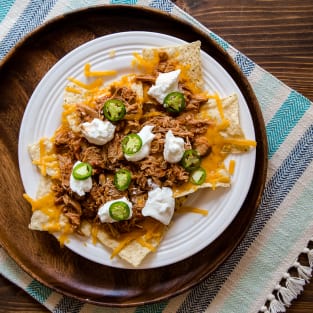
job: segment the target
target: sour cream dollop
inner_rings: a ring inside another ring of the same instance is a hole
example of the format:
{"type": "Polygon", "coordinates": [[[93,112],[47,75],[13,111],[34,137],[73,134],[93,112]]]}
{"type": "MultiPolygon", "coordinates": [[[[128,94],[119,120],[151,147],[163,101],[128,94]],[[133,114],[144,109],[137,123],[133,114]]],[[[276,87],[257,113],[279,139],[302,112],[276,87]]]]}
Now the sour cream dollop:
{"type": "Polygon", "coordinates": [[[163,154],[165,160],[170,163],[176,163],[180,161],[184,153],[184,147],[185,143],[183,138],[174,136],[171,130],[170,130],[166,133],[163,154]]]}
{"type": "Polygon", "coordinates": [[[154,126],[149,125],[145,125],[138,134],[142,141],[142,146],[140,150],[134,154],[130,155],[126,154],[124,154],[125,158],[129,161],[138,161],[143,159],[149,155],[151,143],[155,136],[156,135],[152,133],[152,130],[154,126]]]}
{"type": "Polygon", "coordinates": [[[170,93],[176,91],[178,91],[178,87],[179,77],[181,70],[177,70],[165,73],[160,73],[157,78],[155,82],[155,85],[151,86],[147,93],[154,98],[160,103],[163,104],[163,101],[166,96],[170,93]]]}
{"type": "Polygon", "coordinates": [[[144,207],[142,211],[143,216],[149,216],[157,220],[166,225],[168,225],[170,222],[174,213],[175,203],[175,198],[174,200],[172,189],[168,187],[160,187],[152,190],[148,192],[148,198],[144,207]]]}
{"type": "Polygon", "coordinates": [[[122,198],[113,200],[107,202],[100,207],[97,214],[99,218],[102,223],[111,223],[118,222],[110,217],[109,209],[111,205],[112,204],[118,201],[121,201],[127,204],[130,210],[130,214],[128,218],[129,220],[132,216],[132,203],[125,197],[122,198]]]}
{"type": "Polygon", "coordinates": [[[116,126],[111,123],[112,122],[107,121],[103,121],[97,118],[95,118],[90,122],[86,122],[81,124],[81,130],[83,135],[88,141],[89,142],[98,145],[103,145],[112,140],[114,136],[116,126]]]}
{"type": "MultiPolygon", "coordinates": [[[[88,192],[91,190],[92,186],[92,179],[91,177],[87,177],[89,178],[82,180],[76,180],[71,172],[70,181],[70,186],[71,190],[78,194],[80,196],[84,196],[86,192],[88,192]]],[[[76,168],[74,167],[82,162],[78,161],[74,164],[73,168],[76,168]]]]}

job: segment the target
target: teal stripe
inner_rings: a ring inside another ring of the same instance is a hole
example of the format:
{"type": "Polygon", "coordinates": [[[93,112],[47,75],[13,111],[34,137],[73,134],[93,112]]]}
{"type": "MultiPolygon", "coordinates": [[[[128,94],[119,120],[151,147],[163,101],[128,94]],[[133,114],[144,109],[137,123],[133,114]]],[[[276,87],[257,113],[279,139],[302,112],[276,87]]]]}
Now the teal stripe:
{"type": "Polygon", "coordinates": [[[13,5],[15,1],[16,0],[2,0],[0,4],[0,21],[1,23],[9,11],[10,9],[13,5]]]}
{"type": "Polygon", "coordinates": [[[229,48],[229,44],[224,40],[220,37],[214,33],[212,32],[210,32],[210,37],[216,41],[224,50],[227,50],[229,48]]]}
{"type": "Polygon", "coordinates": [[[38,301],[41,303],[44,303],[52,293],[52,290],[49,288],[43,285],[37,281],[35,280],[34,280],[27,286],[26,291],[28,293],[38,301]]]}
{"type": "Polygon", "coordinates": [[[229,307],[234,312],[247,312],[252,305],[256,297],[260,294],[260,290],[264,290],[267,283],[274,280],[272,276],[277,267],[281,265],[282,261],[293,248],[295,244],[303,235],[305,231],[313,228],[313,211],[309,205],[312,201],[313,185],[313,180],[311,180],[301,194],[299,198],[286,209],[287,212],[279,224],[275,226],[275,236],[270,236],[267,242],[263,243],[259,254],[255,256],[254,262],[247,268],[245,273],[232,290],[232,294],[226,299],[219,313],[229,313],[229,307]],[[244,300],[243,297],[244,294],[248,295],[244,300]]]}
{"type": "Polygon", "coordinates": [[[163,301],[161,302],[149,305],[141,306],[137,307],[134,313],[162,313],[165,307],[167,306],[168,302],[169,301],[163,301]]]}
{"type": "Polygon", "coordinates": [[[266,128],[268,140],[269,152],[269,157],[271,158],[279,148],[289,134],[310,107],[311,103],[308,99],[303,96],[295,91],[292,91],[288,97],[267,125],[266,128]]]}

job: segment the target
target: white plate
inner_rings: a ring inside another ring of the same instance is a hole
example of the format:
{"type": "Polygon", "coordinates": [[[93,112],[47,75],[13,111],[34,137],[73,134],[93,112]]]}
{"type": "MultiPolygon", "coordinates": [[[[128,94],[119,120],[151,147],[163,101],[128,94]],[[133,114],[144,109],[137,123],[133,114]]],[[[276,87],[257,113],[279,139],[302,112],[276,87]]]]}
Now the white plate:
{"type": "MultiPolygon", "coordinates": [[[[51,68],[38,85],[31,97],[24,114],[20,130],[18,155],[21,175],[25,190],[31,197],[35,197],[40,177],[39,173],[31,161],[26,147],[45,136],[51,137],[56,129],[60,124],[64,88],[68,82],[67,77],[74,77],[87,82],[83,73],[84,66],[87,62],[91,63],[92,70],[117,70],[120,76],[134,71],[130,63],[133,58],[133,52],[141,52],[142,48],[173,45],[185,43],[183,40],[163,34],[148,32],[124,32],[104,36],[91,41],[77,48],[65,56],[51,68]]],[[[193,255],[208,245],[220,235],[232,221],[240,209],[250,187],[255,165],[255,149],[252,149],[249,153],[231,156],[236,162],[236,168],[231,188],[212,191],[207,189],[199,191],[193,195],[187,202],[192,206],[206,209],[210,212],[206,217],[192,213],[175,215],[170,228],[156,253],[151,253],[139,268],[152,268],[172,264],[193,255]]],[[[255,139],[253,124],[247,104],[237,85],[224,68],[205,52],[201,51],[202,64],[206,90],[210,92],[217,92],[222,98],[236,92],[239,96],[241,124],[247,138],[255,139]]],[[[111,252],[99,244],[95,245],[88,240],[84,241],[79,236],[72,236],[66,246],[73,251],[92,261],[105,265],[122,268],[132,268],[128,264],[118,258],[110,259],[111,252]]],[[[106,81],[107,83],[118,78],[116,76],[106,81]]]]}

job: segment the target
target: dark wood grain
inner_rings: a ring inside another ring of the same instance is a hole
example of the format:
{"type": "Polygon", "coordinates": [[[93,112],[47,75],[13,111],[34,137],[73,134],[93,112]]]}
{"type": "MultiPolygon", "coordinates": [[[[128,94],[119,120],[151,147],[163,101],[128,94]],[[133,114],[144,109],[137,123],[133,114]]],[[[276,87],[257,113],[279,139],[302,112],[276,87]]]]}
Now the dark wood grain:
{"type": "MultiPolygon", "coordinates": [[[[281,0],[273,1],[262,0],[258,1],[233,1],[229,0],[203,1],[184,0],[175,2],[204,24],[244,53],[253,60],[292,87],[313,100],[313,91],[311,87],[313,82],[313,53],[312,49],[313,37],[313,6],[312,1],[285,1],[281,0]]],[[[18,288],[1,277],[0,282],[0,312],[47,312],[44,308],[18,288]]],[[[304,292],[286,312],[290,313],[307,313],[313,311],[313,284],[307,285],[304,292]]],[[[87,29],[83,34],[87,39],[94,37],[87,29]]],[[[14,125],[20,120],[8,121],[14,125]]],[[[72,42],[72,47],[76,46],[78,42],[72,42]]],[[[31,73],[28,79],[33,80],[31,73]]],[[[23,102],[23,93],[20,94],[23,102]]],[[[27,90],[27,84],[24,89],[27,90]]]]}

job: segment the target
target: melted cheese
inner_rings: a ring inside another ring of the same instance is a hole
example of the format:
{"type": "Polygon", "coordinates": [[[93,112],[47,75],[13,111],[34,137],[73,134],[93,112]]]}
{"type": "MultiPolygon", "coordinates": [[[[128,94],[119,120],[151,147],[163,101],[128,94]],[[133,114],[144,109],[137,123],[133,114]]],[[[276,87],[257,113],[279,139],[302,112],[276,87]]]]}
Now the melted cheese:
{"type": "Polygon", "coordinates": [[[91,231],[91,235],[92,243],[95,244],[98,242],[97,236],[99,231],[99,229],[97,225],[93,225],[95,226],[92,226],[91,231]]]}
{"type": "MultiPolygon", "coordinates": [[[[246,147],[251,146],[256,146],[256,142],[252,140],[249,140],[237,138],[225,138],[220,134],[220,130],[227,125],[228,121],[224,120],[219,125],[213,124],[209,127],[205,136],[207,139],[208,143],[212,148],[211,153],[202,159],[201,163],[201,167],[205,169],[207,174],[206,179],[204,183],[211,184],[214,190],[219,183],[224,184],[230,184],[230,178],[224,172],[228,172],[224,163],[225,159],[229,154],[224,152],[225,145],[230,144],[246,147]]],[[[199,186],[196,186],[189,182],[177,187],[173,190],[175,197],[182,193],[188,191],[192,192],[197,190],[199,186]]],[[[228,174],[233,174],[233,171],[228,174]]]]}
{"type": "Polygon", "coordinates": [[[68,243],[69,242],[68,235],[74,232],[73,231],[71,224],[70,226],[70,224],[66,224],[68,225],[65,225],[60,236],[57,237],[57,238],[59,242],[61,247],[63,247],[65,243],[68,243]]]}
{"type": "Polygon", "coordinates": [[[54,146],[52,146],[52,149],[46,149],[46,138],[42,138],[39,142],[39,159],[37,160],[33,160],[33,164],[38,166],[41,172],[41,175],[46,176],[48,175],[47,171],[49,171],[49,175],[53,178],[59,178],[60,176],[60,170],[58,161],[57,156],[54,149],[54,146]]]}
{"type": "Polygon", "coordinates": [[[135,240],[142,246],[147,248],[152,251],[155,251],[157,246],[161,239],[164,233],[165,226],[159,222],[150,218],[143,220],[142,229],[135,232],[130,233],[126,233],[122,235],[119,241],[119,245],[112,251],[111,258],[113,258],[120,253],[119,252],[133,241],[135,240]]]}
{"type": "Polygon", "coordinates": [[[256,147],[257,144],[256,141],[252,140],[237,138],[223,138],[223,143],[226,144],[231,144],[241,146],[249,146],[256,147]]]}
{"type": "Polygon", "coordinates": [[[144,59],[144,58],[141,54],[137,53],[138,52],[133,53],[134,58],[132,62],[132,65],[141,69],[144,70],[145,73],[149,73],[151,74],[158,64],[159,62],[159,56],[156,50],[153,52],[153,56],[152,58],[148,60],[144,59]]]}
{"type": "Polygon", "coordinates": [[[62,217],[62,207],[55,205],[55,196],[53,192],[51,192],[38,199],[33,199],[25,193],[23,197],[31,204],[33,212],[39,210],[48,217],[48,221],[43,225],[41,226],[42,230],[47,231],[51,233],[58,233],[58,239],[61,246],[65,243],[67,239],[69,234],[73,233],[73,229],[70,223],[65,222],[68,221],[62,217]]]}
{"type": "Polygon", "coordinates": [[[156,247],[155,247],[151,244],[146,241],[141,237],[137,238],[136,241],[142,245],[142,246],[147,248],[151,251],[155,252],[156,251],[156,247]]]}
{"type": "Polygon", "coordinates": [[[131,242],[136,239],[143,235],[141,231],[134,231],[136,232],[128,233],[126,234],[121,236],[121,239],[118,246],[114,249],[111,255],[111,258],[114,258],[117,254],[118,256],[119,252],[131,242]]]}
{"type": "Polygon", "coordinates": [[[152,239],[160,240],[164,232],[164,230],[166,226],[160,222],[156,220],[151,218],[147,218],[144,222],[144,224],[143,226],[146,231],[146,233],[144,237],[146,241],[148,241],[152,239]]]}
{"type": "Polygon", "coordinates": [[[188,212],[204,215],[204,216],[208,215],[208,211],[204,209],[197,208],[188,206],[183,206],[180,208],[175,212],[180,213],[190,213],[188,212]]]}
{"type": "Polygon", "coordinates": [[[210,96],[210,98],[216,99],[215,100],[217,104],[217,107],[221,118],[223,121],[225,117],[224,116],[224,112],[222,103],[221,99],[217,93],[214,93],[216,94],[210,96]]]}
{"type": "Polygon", "coordinates": [[[190,64],[182,65],[181,64],[177,66],[181,71],[180,78],[181,78],[180,80],[184,82],[184,83],[187,87],[193,94],[197,94],[202,93],[202,90],[195,84],[191,82],[189,77],[189,73],[191,66],[190,64]]]}

